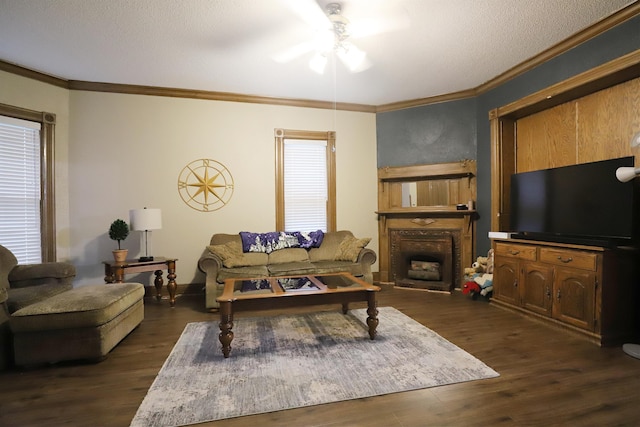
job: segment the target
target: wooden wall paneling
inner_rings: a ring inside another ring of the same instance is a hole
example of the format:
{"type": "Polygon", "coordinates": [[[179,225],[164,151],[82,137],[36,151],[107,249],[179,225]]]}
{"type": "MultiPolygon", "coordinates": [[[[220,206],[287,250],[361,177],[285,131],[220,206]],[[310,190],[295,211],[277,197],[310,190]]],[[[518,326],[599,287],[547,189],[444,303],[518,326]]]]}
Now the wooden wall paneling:
{"type": "Polygon", "coordinates": [[[510,218],[509,213],[510,191],[510,177],[516,170],[515,135],[516,131],[515,126],[515,120],[508,117],[498,117],[498,109],[490,111],[491,145],[491,155],[492,159],[491,172],[491,230],[496,231],[508,231],[510,218]]]}
{"type": "Polygon", "coordinates": [[[569,102],[518,120],[516,126],[516,138],[517,142],[516,159],[516,172],[524,172],[568,165],[575,164],[577,159],[576,152],[576,102],[569,102]]]}
{"type": "Polygon", "coordinates": [[[516,147],[520,149],[516,131],[516,120],[526,124],[526,117],[566,104],[577,104],[574,125],[576,162],[613,158],[631,154],[636,155],[636,165],[640,165],[640,148],[632,152],[629,146],[632,136],[640,130],[638,100],[640,96],[637,82],[640,77],[640,49],[532,94],[505,106],[489,111],[492,162],[491,181],[491,231],[509,231],[509,187],[511,174],[516,172],[516,147]],[[626,151],[602,140],[614,140],[619,137],[621,147],[627,146],[626,151]],[[611,131],[610,125],[614,126],[615,130],[611,131]]]}
{"type": "Polygon", "coordinates": [[[390,182],[388,187],[389,201],[388,206],[392,208],[398,208],[402,207],[402,182],[390,182]]]}
{"type": "Polygon", "coordinates": [[[582,98],[577,101],[577,116],[578,120],[577,135],[577,143],[578,163],[583,163],[633,155],[636,154],[636,165],[640,164],[640,153],[635,154],[630,146],[631,139],[635,133],[640,131],[640,77],[582,98]]]}

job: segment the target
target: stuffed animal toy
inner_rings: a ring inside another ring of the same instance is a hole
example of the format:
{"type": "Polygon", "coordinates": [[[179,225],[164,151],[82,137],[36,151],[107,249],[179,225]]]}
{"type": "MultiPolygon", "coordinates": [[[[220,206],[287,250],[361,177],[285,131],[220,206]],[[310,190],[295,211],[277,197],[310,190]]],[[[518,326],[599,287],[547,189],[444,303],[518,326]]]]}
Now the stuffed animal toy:
{"type": "Polygon", "coordinates": [[[469,294],[471,293],[473,295],[480,292],[480,287],[477,283],[473,281],[469,281],[464,284],[462,290],[463,294],[469,294]]]}
{"type": "Polygon", "coordinates": [[[473,263],[471,268],[464,268],[465,279],[468,281],[463,286],[462,290],[463,294],[470,294],[475,300],[478,294],[485,296],[489,296],[493,289],[494,250],[490,249],[487,257],[478,257],[476,262],[473,263]]]}
{"type": "Polygon", "coordinates": [[[485,273],[487,269],[488,261],[488,257],[478,257],[476,261],[472,265],[472,267],[466,267],[464,270],[464,274],[470,278],[475,274],[480,273],[485,273]]]}
{"type": "Polygon", "coordinates": [[[494,265],[494,249],[490,249],[488,252],[487,263],[486,269],[486,273],[492,274],[493,273],[494,265]]]}

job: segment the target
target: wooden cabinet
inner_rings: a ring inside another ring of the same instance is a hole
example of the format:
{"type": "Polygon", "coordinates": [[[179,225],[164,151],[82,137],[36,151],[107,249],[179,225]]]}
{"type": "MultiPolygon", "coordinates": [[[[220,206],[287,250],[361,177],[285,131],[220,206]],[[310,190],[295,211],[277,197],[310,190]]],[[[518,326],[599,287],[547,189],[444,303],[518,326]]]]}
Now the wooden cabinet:
{"type": "Polygon", "coordinates": [[[493,240],[493,246],[495,253],[493,302],[528,315],[580,332],[600,345],[617,344],[636,335],[637,330],[636,313],[637,306],[636,302],[638,281],[634,273],[637,254],[632,250],[616,250],[597,247],[513,240],[493,240]]]}

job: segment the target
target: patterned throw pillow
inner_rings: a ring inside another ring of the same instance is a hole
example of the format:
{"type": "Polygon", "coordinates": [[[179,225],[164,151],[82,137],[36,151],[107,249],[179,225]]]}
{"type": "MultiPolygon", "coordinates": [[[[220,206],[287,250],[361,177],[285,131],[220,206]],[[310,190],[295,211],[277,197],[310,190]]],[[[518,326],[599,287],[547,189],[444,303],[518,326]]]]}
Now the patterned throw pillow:
{"type": "Polygon", "coordinates": [[[338,248],[334,257],[334,260],[341,261],[347,261],[356,262],[359,254],[362,249],[370,242],[371,238],[366,238],[358,239],[352,236],[348,236],[343,239],[338,248]]]}
{"type": "Polygon", "coordinates": [[[301,248],[307,249],[320,247],[324,237],[324,234],[322,230],[315,230],[317,231],[305,232],[294,232],[298,239],[301,248]]]}
{"type": "Polygon", "coordinates": [[[257,265],[263,265],[267,263],[266,254],[244,254],[240,243],[236,241],[232,241],[225,244],[208,246],[209,251],[221,258],[224,267],[229,268],[257,265]],[[261,256],[259,259],[253,259],[261,256]]]}

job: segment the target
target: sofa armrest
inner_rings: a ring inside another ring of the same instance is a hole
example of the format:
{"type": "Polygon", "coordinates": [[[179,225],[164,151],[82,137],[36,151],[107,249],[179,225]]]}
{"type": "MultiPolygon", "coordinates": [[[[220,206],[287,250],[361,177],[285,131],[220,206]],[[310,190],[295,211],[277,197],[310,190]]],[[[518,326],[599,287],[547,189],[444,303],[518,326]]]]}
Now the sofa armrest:
{"type": "Polygon", "coordinates": [[[220,307],[215,298],[222,292],[222,286],[217,281],[218,273],[223,266],[223,262],[221,258],[207,250],[205,254],[198,260],[198,267],[205,275],[205,307],[208,309],[214,309],[220,307]]]}
{"type": "Polygon", "coordinates": [[[63,262],[45,262],[47,263],[16,265],[10,272],[8,277],[11,288],[17,288],[40,285],[47,283],[53,283],[70,284],[73,280],[76,274],[75,266],[69,263],[63,262]]]}
{"type": "Polygon", "coordinates": [[[363,264],[373,265],[376,262],[377,258],[376,252],[370,249],[364,248],[363,248],[358,255],[357,262],[363,264]]]}
{"type": "Polygon", "coordinates": [[[371,266],[376,262],[377,258],[376,252],[370,249],[364,248],[360,252],[357,258],[357,263],[361,264],[363,275],[364,280],[369,283],[373,283],[373,275],[371,271],[371,266]]]}
{"type": "Polygon", "coordinates": [[[222,259],[218,256],[208,251],[198,260],[198,269],[206,275],[212,275],[217,276],[218,271],[223,267],[223,263],[222,259]]]}

